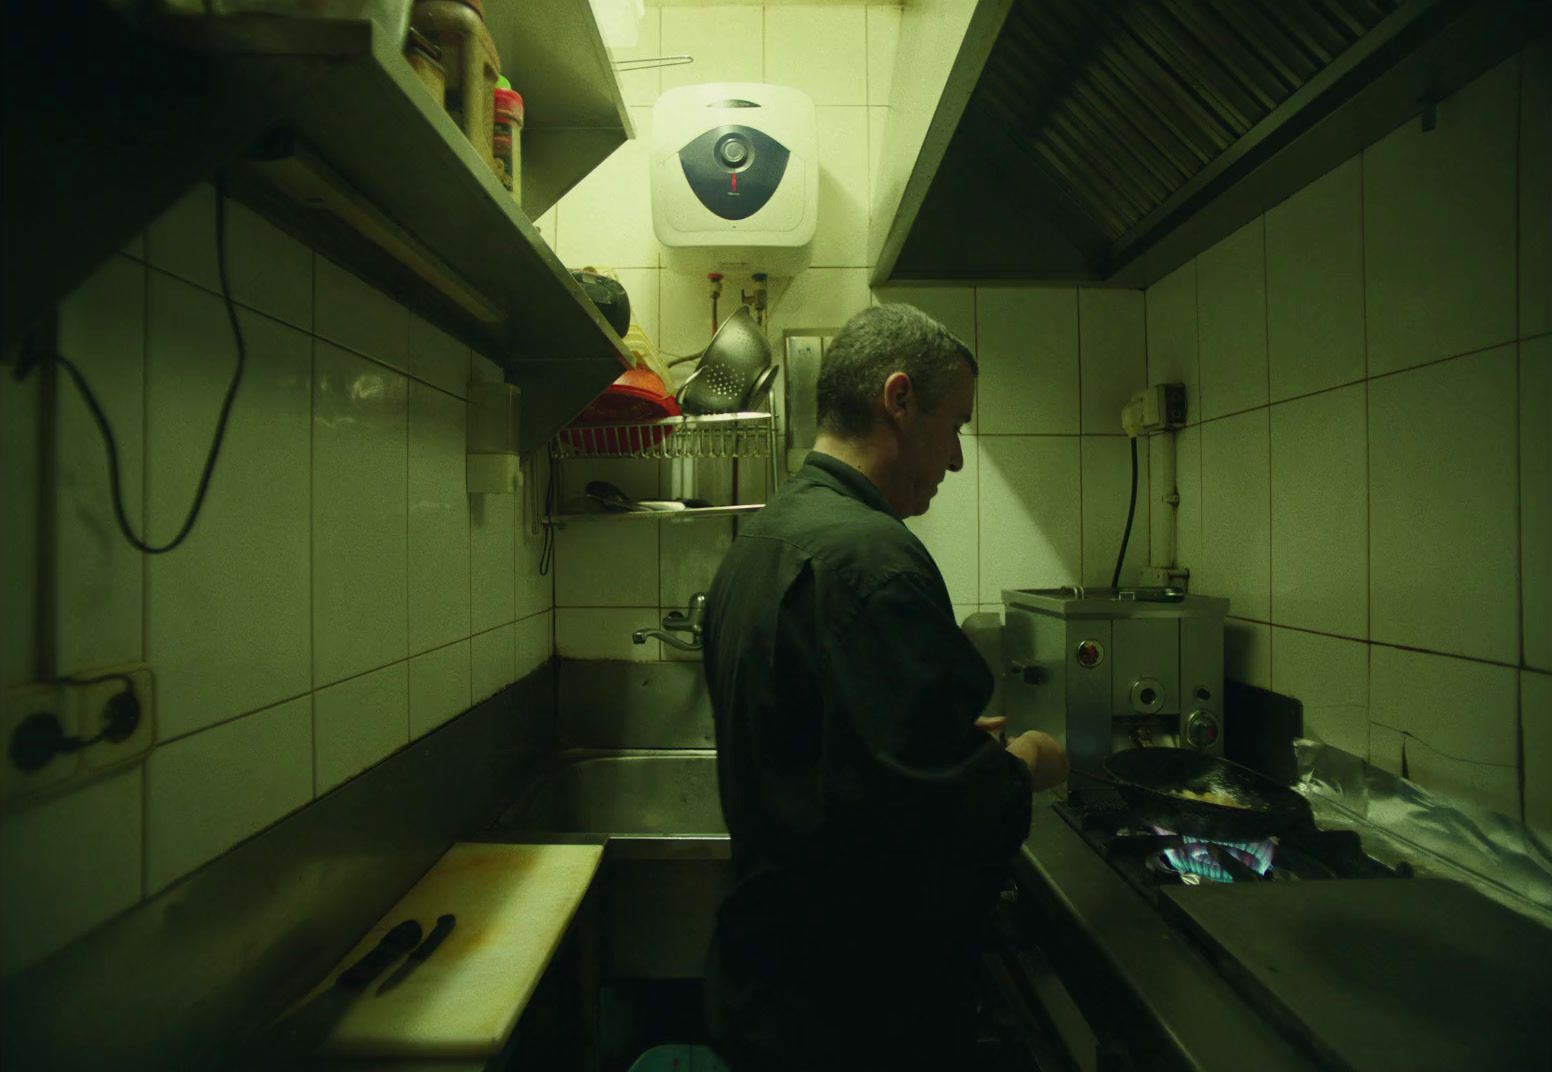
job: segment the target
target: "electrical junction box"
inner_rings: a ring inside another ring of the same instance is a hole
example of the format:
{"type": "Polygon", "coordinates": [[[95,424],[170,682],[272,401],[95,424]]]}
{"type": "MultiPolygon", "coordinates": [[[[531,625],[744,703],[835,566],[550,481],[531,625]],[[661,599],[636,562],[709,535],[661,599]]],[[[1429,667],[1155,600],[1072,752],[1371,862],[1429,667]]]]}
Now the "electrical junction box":
{"type": "Polygon", "coordinates": [[[759,272],[790,277],[809,265],[817,217],[819,178],[815,108],[807,94],[793,88],[755,83],[711,83],[677,88],[660,95],[654,108],[650,164],[653,223],[656,236],[667,252],[669,267],[682,272],[759,272]]]}
{"type": "Polygon", "coordinates": [[[1125,432],[1134,438],[1140,434],[1157,432],[1183,427],[1186,422],[1186,393],[1184,384],[1163,384],[1152,386],[1135,394],[1122,410],[1122,425],[1125,432]]]}

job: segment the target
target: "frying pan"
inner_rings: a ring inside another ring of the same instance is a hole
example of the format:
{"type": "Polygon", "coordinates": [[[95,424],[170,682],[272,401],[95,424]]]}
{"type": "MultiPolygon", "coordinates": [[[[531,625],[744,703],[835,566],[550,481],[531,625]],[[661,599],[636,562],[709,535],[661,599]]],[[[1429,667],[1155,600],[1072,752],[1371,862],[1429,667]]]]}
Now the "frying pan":
{"type": "Polygon", "coordinates": [[[1140,823],[1186,835],[1228,841],[1259,840],[1298,826],[1313,823],[1309,802],[1297,792],[1239,764],[1192,749],[1151,747],[1114,752],[1103,762],[1104,780],[1116,789],[1140,823]],[[1178,796],[1180,790],[1214,794],[1236,802],[1237,807],[1178,796]]]}

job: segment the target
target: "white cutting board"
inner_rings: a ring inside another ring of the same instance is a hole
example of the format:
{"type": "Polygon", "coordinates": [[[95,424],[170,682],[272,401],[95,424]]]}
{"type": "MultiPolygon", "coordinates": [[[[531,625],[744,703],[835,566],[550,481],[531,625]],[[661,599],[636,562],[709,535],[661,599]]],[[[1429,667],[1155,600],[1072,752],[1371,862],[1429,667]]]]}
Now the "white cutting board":
{"type": "Polygon", "coordinates": [[[416,919],[428,936],[440,915],[452,912],[458,921],[448,938],[395,988],[380,996],[376,990],[405,960],[397,961],[352,1002],[319,1050],[342,1056],[417,1056],[480,1057],[498,1054],[548,965],[599,866],[603,850],[599,845],[529,845],[463,843],[455,844],[309,996],[309,1000],[331,987],[340,972],[370,951],[387,931],[404,919],[416,919]]]}

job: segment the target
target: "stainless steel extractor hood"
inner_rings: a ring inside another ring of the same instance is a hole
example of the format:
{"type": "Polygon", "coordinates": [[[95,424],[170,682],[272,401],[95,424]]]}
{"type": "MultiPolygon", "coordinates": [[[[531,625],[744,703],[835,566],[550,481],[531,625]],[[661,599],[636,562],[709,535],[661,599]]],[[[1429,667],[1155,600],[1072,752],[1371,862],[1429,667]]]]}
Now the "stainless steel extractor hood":
{"type": "Polygon", "coordinates": [[[882,245],[873,281],[1029,280],[1147,285],[1409,118],[1431,123],[1433,103],[1547,28],[1550,3],[1529,0],[980,0],[882,245]]]}

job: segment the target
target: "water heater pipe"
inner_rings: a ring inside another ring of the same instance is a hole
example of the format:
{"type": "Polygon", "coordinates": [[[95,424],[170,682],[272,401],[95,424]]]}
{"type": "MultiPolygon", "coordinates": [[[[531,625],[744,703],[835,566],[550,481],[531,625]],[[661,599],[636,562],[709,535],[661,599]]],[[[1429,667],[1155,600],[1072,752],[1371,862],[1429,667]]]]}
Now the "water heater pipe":
{"type": "Polygon", "coordinates": [[[1153,496],[1150,530],[1150,565],[1156,568],[1171,568],[1176,566],[1177,542],[1177,517],[1180,498],[1177,486],[1176,431],[1166,430],[1150,436],[1150,485],[1153,496]]]}

